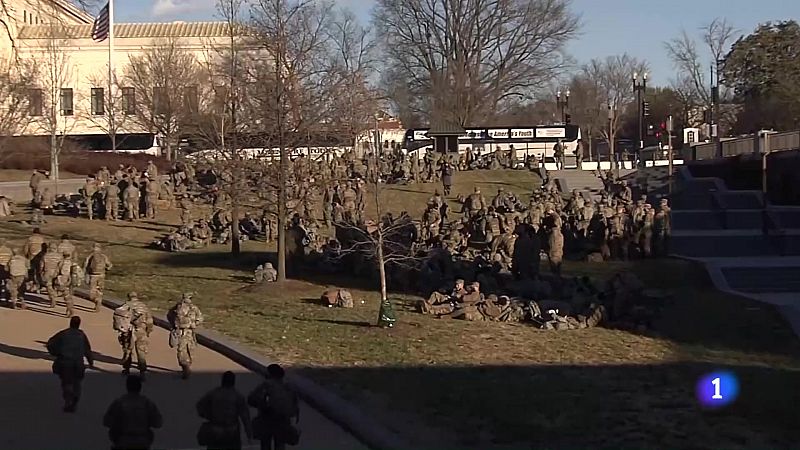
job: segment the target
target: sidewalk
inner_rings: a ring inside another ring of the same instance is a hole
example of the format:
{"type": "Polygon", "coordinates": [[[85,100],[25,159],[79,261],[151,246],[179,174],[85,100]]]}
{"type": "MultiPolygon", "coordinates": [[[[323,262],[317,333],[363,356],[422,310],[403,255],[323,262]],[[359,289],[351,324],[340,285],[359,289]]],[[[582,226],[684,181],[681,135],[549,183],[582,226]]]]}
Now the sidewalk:
{"type": "MultiPolygon", "coordinates": [[[[88,311],[88,302],[76,298],[76,308],[83,321],[82,328],[88,335],[96,355],[96,370],[88,370],[83,386],[83,396],[76,414],[63,414],[58,378],[51,373],[51,362],[44,345],[50,336],[68,326],[63,304],[51,311],[45,298],[39,303],[30,300],[26,312],[0,308],[0,417],[0,448],[17,450],[70,449],[81,450],[108,449],[107,431],[102,425],[102,417],[109,403],[124,392],[124,378],[120,374],[119,359],[121,352],[112,328],[112,312],[105,307],[95,314],[88,311]]],[[[155,449],[198,449],[195,436],[201,422],[195,411],[195,404],[202,394],[219,385],[221,373],[229,369],[238,373],[237,388],[245,395],[260,382],[260,377],[218,354],[203,347],[198,347],[195,357],[193,377],[188,381],[181,380],[174,351],[168,347],[168,333],[157,326],[152,333],[148,363],[152,367],[142,392],[158,405],[164,418],[164,428],[156,431],[155,449]]],[[[361,443],[304,403],[301,407],[301,442],[297,449],[365,449],[361,443]]]]}

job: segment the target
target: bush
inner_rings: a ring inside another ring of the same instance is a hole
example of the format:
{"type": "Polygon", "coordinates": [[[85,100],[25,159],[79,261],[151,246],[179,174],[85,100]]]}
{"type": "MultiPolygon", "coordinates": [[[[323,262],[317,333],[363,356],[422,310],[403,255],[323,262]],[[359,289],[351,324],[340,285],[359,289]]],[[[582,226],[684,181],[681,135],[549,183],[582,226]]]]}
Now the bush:
{"type": "MultiPolygon", "coordinates": [[[[163,174],[172,166],[170,162],[163,158],[144,154],[135,154],[89,151],[69,141],[65,141],[60,157],[60,170],[79,174],[95,174],[103,165],[113,172],[121,164],[125,166],[132,165],[143,171],[148,161],[152,160],[163,174]]],[[[0,169],[31,170],[35,169],[50,170],[50,160],[49,147],[41,140],[31,140],[25,141],[19,140],[10,145],[6,144],[0,148],[0,169]]]]}

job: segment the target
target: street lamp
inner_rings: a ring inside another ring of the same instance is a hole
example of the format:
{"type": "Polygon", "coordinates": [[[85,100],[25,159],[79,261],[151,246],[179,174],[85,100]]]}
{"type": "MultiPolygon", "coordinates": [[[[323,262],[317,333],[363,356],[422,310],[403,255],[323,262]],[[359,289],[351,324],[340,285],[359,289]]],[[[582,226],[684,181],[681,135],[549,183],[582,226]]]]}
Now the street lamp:
{"type": "Polygon", "coordinates": [[[568,89],[562,98],[562,91],[558,90],[556,95],[557,105],[560,111],[561,115],[561,122],[562,124],[566,122],[566,116],[565,111],[569,104],[570,91],[568,89]]]}
{"type": "Polygon", "coordinates": [[[643,136],[643,118],[645,114],[645,95],[648,75],[645,71],[640,78],[638,72],[634,72],[632,78],[634,94],[636,94],[638,111],[638,127],[639,149],[641,156],[641,151],[644,147],[643,136]]]}

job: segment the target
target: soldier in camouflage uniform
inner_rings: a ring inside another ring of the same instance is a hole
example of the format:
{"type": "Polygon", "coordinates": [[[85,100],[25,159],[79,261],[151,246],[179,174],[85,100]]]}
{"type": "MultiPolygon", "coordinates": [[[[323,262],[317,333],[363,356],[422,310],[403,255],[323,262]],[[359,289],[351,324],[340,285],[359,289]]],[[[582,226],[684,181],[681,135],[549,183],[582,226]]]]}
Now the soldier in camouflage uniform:
{"type": "Polygon", "coordinates": [[[65,252],[61,254],[61,259],[58,266],[57,273],[54,283],[54,294],[50,297],[52,306],[55,307],[57,297],[64,297],[65,304],[66,308],[65,313],[68,318],[74,316],[74,295],[73,297],[74,288],[79,286],[82,282],[79,272],[79,268],[75,263],[70,253],[65,252]]]}
{"type": "Polygon", "coordinates": [[[110,260],[102,251],[100,245],[96,243],[94,245],[92,254],[86,259],[83,271],[88,276],[89,294],[90,299],[94,304],[94,310],[97,311],[102,300],[106,271],[110,270],[113,266],[110,260]]]}
{"type": "Polygon", "coordinates": [[[15,250],[13,250],[11,259],[9,260],[8,267],[9,277],[7,283],[7,288],[9,292],[9,301],[14,308],[25,309],[24,295],[23,288],[30,269],[30,263],[28,259],[15,250]],[[22,298],[21,301],[17,302],[21,294],[22,298]]]}
{"type": "Polygon", "coordinates": [[[151,220],[156,218],[157,204],[161,190],[161,186],[155,176],[151,175],[150,179],[147,183],[145,188],[146,192],[145,202],[146,204],[146,215],[151,220]]]}
{"type": "Polygon", "coordinates": [[[136,353],[137,361],[137,366],[141,376],[144,377],[147,370],[147,364],[146,359],[149,348],[149,336],[154,328],[152,315],[146,305],[139,300],[136,292],[129,292],[127,302],[114,311],[114,327],[118,334],[118,339],[122,349],[122,374],[128,375],[132,366],[133,354],[136,353]],[[118,321],[118,317],[124,318],[118,321]]]}
{"type": "Polygon", "coordinates": [[[179,201],[180,217],[182,225],[189,225],[191,222],[191,214],[192,202],[191,198],[187,195],[183,195],[179,201]]]}
{"type": "Polygon", "coordinates": [[[120,192],[119,188],[117,184],[117,180],[111,180],[110,184],[106,188],[104,194],[105,220],[109,221],[113,220],[114,221],[118,220],[119,216],[120,192]]]}
{"type": "Polygon", "coordinates": [[[38,274],[43,286],[46,290],[51,303],[51,308],[56,307],[56,281],[59,274],[59,267],[62,260],[62,257],[58,250],[57,246],[53,243],[47,245],[45,255],[40,259],[38,267],[38,274]]]}
{"type": "Polygon", "coordinates": [[[184,293],[181,300],[168,312],[167,318],[171,325],[172,329],[170,337],[170,345],[176,349],[179,365],[181,366],[183,379],[188,379],[191,373],[192,353],[197,343],[196,339],[195,330],[203,321],[203,315],[197,306],[192,303],[192,293],[184,293]]]}
{"type": "Polygon", "coordinates": [[[6,291],[6,283],[9,277],[8,264],[11,259],[13,255],[12,249],[8,247],[4,238],[0,238],[0,293],[6,291]]]}
{"type": "Polygon", "coordinates": [[[87,208],[87,213],[89,220],[93,220],[94,208],[94,195],[98,192],[98,188],[97,181],[93,178],[87,178],[87,179],[83,187],[83,199],[85,204],[87,208]]]}

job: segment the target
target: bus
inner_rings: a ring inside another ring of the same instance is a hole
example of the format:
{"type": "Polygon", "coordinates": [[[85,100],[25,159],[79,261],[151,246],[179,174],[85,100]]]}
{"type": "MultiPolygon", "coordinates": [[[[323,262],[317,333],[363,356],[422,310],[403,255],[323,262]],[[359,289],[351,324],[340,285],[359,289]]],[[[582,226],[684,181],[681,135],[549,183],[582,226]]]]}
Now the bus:
{"type": "MultiPolygon", "coordinates": [[[[533,155],[545,162],[554,162],[553,154],[556,143],[561,142],[565,157],[574,157],[581,135],[580,126],[570,125],[531,126],[525,127],[469,127],[465,129],[466,133],[458,138],[458,147],[459,153],[465,153],[470,147],[476,155],[490,154],[498,150],[510,150],[513,145],[517,158],[523,159],[533,155]]],[[[403,147],[408,153],[416,152],[421,159],[427,151],[433,150],[433,140],[427,136],[428,128],[407,129],[403,141],[403,147]]]]}

